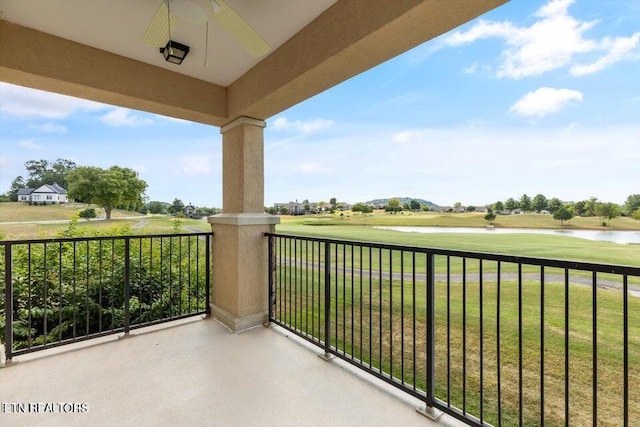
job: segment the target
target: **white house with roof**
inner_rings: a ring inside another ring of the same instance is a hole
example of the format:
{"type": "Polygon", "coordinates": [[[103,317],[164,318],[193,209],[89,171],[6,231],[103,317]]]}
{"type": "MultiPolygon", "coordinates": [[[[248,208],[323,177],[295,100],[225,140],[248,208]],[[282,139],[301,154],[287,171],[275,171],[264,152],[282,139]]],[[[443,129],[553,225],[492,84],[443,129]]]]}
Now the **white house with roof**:
{"type": "Polygon", "coordinates": [[[31,188],[23,188],[18,190],[18,201],[25,202],[32,204],[62,204],[67,203],[67,191],[56,183],[51,184],[45,184],[35,189],[31,188]]]}

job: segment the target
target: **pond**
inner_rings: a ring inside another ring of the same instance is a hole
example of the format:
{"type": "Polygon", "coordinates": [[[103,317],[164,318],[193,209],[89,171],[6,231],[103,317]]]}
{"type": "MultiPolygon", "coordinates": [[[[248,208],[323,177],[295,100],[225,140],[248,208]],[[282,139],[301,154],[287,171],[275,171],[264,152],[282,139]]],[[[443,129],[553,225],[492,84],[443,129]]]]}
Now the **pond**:
{"type": "Polygon", "coordinates": [[[612,231],[590,230],[569,230],[547,229],[529,229],[507,228],[492,228],[488,227],[484,228],[460,227],[422,227],[400,226],[378,226],[373,228],[403,232],[424,233],[457,233],[498,234],[542,234],[563,236],[580,238],[590,240],[605,241],[622,244],[640,244],[640,231],[612,231]]]}

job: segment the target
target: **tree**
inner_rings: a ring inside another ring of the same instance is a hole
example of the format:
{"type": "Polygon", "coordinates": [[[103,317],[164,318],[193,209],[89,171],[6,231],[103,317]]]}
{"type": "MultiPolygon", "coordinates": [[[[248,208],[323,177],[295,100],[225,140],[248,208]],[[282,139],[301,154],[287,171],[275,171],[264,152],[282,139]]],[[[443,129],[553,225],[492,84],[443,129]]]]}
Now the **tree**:
{"type": "Polygon", "coordinates": [[[174,215],[178,215],[179,213],[183,213],[184,211],[185,206],[182,200],[175,198],[172,203],[167,209],[168,212],[174,215]]]}
{"type": "Polygon", "coordinates": [[[10,189],[8,193],[8,195],[11,201],[18,201],[18,190],[26,187],[26,185],[22,176],[18,176],[12,181],[10,189]]]}
{"type": "Polygon", "coordinates": [[[413,199],[410,202],[410,209],[414,211],[416,211],[420,210],[420,204],[417,200],[413,199]]]}
{"type": "Polygon", "coordinates": [[[627,215],[632,216],[634,212],[638,209],[640,209],[640,194],[633,194],[628,196],[625,202],[624,207],[624,211],[627,215]]]}
{"type": "Polygon", "coordinates": [[[332,210],[335,210],[337,205],[337,199],[334,197],[332,197],[329,202],[331,204],[332,208],[332,210]]]}
{"type": "Polygon", "coordinates": [[[592,197],[588,200],[584,202],[584,216],[596,216],[596,205],[598,204],[598,200],[596,197],[592,197]]]}
{"type": "Polygon", "coordinates": [[[505,207],[502,201],[498,201],[493,204],[493,208],[492,210],[497,214],[501,214],[499,213],[505,210],[505,207]]]}
{"type": "Polygon", "coordinates": [[[351,210],[354,212],[363,212],[365,207],[364,203],[359,202],[353,205],[351,210]]]}
{"type": "MultiPolygon", "coordinates": [[[[563,206],[563,204],[561,200],[555,197],[554,197],[550,199],[548,203],[548,207],[549,211],[553,214],[563,206]]],[[[575,209],[575,204],[574,206],[574,214],[579,215],[580,215],[575,209]]]]}
{"type": "Polygon", "coordinates": [[[471,205],[469,205],[468,207],[467,205],[466,212],[474,212],[476,211],[476,207],[471,205]]]}
{"type": "Polygon", "coordinates": [[[531,204],[531,206],[534,211],[539,213],[540,211],[545,210],[548,208],[548,204],[549,202],[547,198],[542,194],[538,194],[532,199],[531,204]]]}
{"type": "Polygon", "coordinates": [[[454,212],[456,212],[460,209],[462,205],[461,202],[455,202],[453,206],[454,210],[454,212]]]}
{"type": "Polygon", "coordinates": [[[402,210],[401,203],[400,205],[400,200],[397,198],[391,198],[387,203],[385,210],[392,213],[393,214],[402,210]]]}
{"type": "Polygon", "coordinates": [[[484,219],[488,221],[490,225],[495,220],[496,216],[496,215],[493,211],[489,210],[486,215],[485,213],[484,219]]]}
{"type": "Polygon", "coordinates": [[[585,201],[578,201],[573,204],[574,214],[577,216],[585,216],[586,210],[585,205],[585,201]]]}
{"type": "Polygon", "coordinates": [[[606,218],[610,221],[614,218],[620,215],[620,209],[618,205],[613,203],[607,203],[601,202],[596,204],[595,209],[595,213],[600,219],[603,226],[607,226],[606,218]]]}
{"type": "Polygon", "coordinates": [[[46,160],[30,160],[25,163],[25,168],[28,172],[29,176],[25,184],[26,187],[37,188],[45,184],[51,184],[56,183],[65,189],[68,185],[68,174],[77,168],[76,163],[70,160],[64,159],[58,159],[51,163],[46,160]]]}
{"type": "Polygon", "coordinates": [[[158,201],[151,201],[147,203],[147,209],[149,213],[154,214],[166,214],[167,212],[167,203],[162,202],[158,201]]]}
{"type": "Polygon", "coordinates": [[[87,221],[88,221],[93,218],[96,218],[96,212],[94,208],[88,208],[83,210],[79,213],[79,217],[82,218],[87,219],[87,221]]]}
{"type": "Polygon", "coordinates": [[[532,206],[531,199],[527,194],[523,194],[520,199],[518,205],[523,212],[531,211],[532,206]]]}
{"type": "Polygon", "coordinates": [[[362,212],[366,217],[366,213],[367,214],[373,213],[373,207],[369,205],[365,205],[363,208],[362,212]]]}
{"type": "Polygon", "coordinates": [[[570,220],[573,216],[573,210],[566,206],[561,206],[556,212],[554,212],[553,217],[556,221],[560,219],[562,226],[565,220],[570,220]]]}
{"type": "Polygon", "coordinates": [[[514,210],[518,208],[518,202],[516,202],[513,198],[509,198],[505,201],[504,206],[504,208],[510,213],[514,210]]]}
{"type": "Polygon", "coordinates": [[[640,221],[640,207],[633,212],[632,217],[637,220],[640,221]]]}
{"type": "Polygon", "coordinates": [[[69,185],[68,192],[70,197],[83,202],[96,204],[104,208],[107,220],[111,219],[111,213],[114,208],[134,209],[142,203],[143,194],[147,187],[146,182],[138,178],[138,173],[131,169],[114,166],[106,170],[96,167],[79,167],[69,173],[68,178],[69,185]]]}
{"type": "Polygon", "coordinates": [[[278,213],[277,209],[274,207],[265,207],[265,212],[272,215],[277,215],[278,213]]]}

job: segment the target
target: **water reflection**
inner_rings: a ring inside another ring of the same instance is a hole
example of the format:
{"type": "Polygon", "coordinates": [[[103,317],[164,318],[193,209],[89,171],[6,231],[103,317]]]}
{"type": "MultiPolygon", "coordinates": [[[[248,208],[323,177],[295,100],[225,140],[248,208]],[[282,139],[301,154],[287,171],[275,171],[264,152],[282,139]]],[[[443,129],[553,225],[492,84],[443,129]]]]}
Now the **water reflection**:
{"type": "Polygon", "coordinates": [[[590,230],[569,230],[547,229],[528,229],[506,228],[490,228],[454,227],[422,227],[400,226],[378,226],[373,228],[403,232],[426,233],[466,233],[483,234],[487,233],[498,234],[537,234],[556,235],[600,241],[605,241],[622,244],[640,244],[640,232],[636,231],[612,231],[590,230]]]}

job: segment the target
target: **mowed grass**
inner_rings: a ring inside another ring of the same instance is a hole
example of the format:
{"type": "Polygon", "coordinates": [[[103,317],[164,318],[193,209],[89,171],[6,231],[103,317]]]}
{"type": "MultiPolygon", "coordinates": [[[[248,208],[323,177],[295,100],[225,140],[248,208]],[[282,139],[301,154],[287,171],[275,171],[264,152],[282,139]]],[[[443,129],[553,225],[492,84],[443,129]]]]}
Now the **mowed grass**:
{"type": "MultiPolygon", "coordinates": [[[[448,288],[445,280],[437,280],[435,307],[436,396],[476,416],[482,411],[484,420],[497,426],[499,404],[504,425],[518,425],[519,400],[522,395],[524,425],[538,426],[543,416],[545,425],[564,425],[565,408],[565,327],[569,332],[569,425],[590,425],[593,414],[593,293],[589,287],[570,285],[568,298],[569,322],[565,324],[564,312],[567,298],[563,284],[546,283],[544,289],[544,310],[540,309],[542,296],[540,282],[528,280],[522,283],[521,296],[516,282],[505,277],[499,286],[496,280],[474,281],[463,284],[455,268],[448,288]],[[522,335],[519,334],[520,305],[522,309],[522,335]],[[544,390],[544,413],[540,410],[543,386],[544,390]],[[498,375],[500,375],[500,396],[498,400],[498,375]]],[[[332,271],[330,310],[330,341],[337,350],[405,383],[423,390],[425,386],[426,295],[424,279],[412,280],[389,279],[385,273],[380,281],[375,264],[363,261],[364,274],[352,274],[350,257],[337,256],[338,269],[332,271]],[[342,270],[342,260],[346,260],[346,269],[342,270]]],[[[615,426],[622,424],[623,345],[622,292],[613,290],[597,290],[597,319],[598,425],[615,426]]],[[[319,266],[309,267],[304,256],[294,263],[281,261],[276,278],[276,316],[293,327],[324,340],[324,272],[319,266]]],[[[630,426],[640,423],[640,298],[630,297],[629,302],[629,396],[630,426]]],[[[392,271],[400,271],[396,264],[392,271]]],[[[559,275],[563,271],[549,271],[559,275]]]]}
{"type": "MultiPolygon", "coordinates": [[[[367,215],[346,211],[341,213],[298,216],[281,216],[282,224],[327,225],[354,225],[377,226],[432,226],[455,227],[486,227],[489,223],[483,218],[485,213],[445,213],[423,212],[405,212],[397,214],[391,214],[378,211],[371,215],[367,215]]],[[[607,222],[611,224],[603,228],[599,217],[576,217],[563,224],[556,220],[549,214],[519,214],[517,215],[498,215],[493,225],[498,228],[535,228],[558,229],[635,230],[640,230],[640,222],[629,217],[619,217],[607,222]]]]}
{"type": "MultiPolygon", "coordinates": [[[[523,335],[519,336],[518,283],[513,281],[514,264],[504,265],[501,272],[506,275],[500,286],[500,316],[497,315],[498,299],[497,282],[486,279],[480,292],[478,279],[469,278],[463,290],[460,259],[453,259],[450,266],[457,276],[451,280],[448,298],[446,282],[436,279],[436,397],[479,417],[481,407],[484,421],[497,425],[499,404],[503,425],[517,425],[519,421],[519,400],[522,395],[524,425],[539,426],[543,417],[545,425],[563,425],[565,414],[565,290],[563,284],[549,281],[544,286],[545,309],[540,311],[541,283],[525,278],[522,291],[523,335]],[[498,400],[498,371],[501,377],[500,396],[498,400]],[[544,334],[544,365],[542,359],[542,330],[544,334]],[[544,406],[541,399],[544,386],[544,406]],[[522,389],[519,378],[522,370],[522,389]]],[[[381,280],[377,273],[381,269],[385,279],[389,272],[412,271],[411,256],[388,252],[361,260],[357,250],[352,262],[350,246],[332,246],[331,339],[338,350],[411,385],[425,389],[425,283],[411,284],[410,280],[381,280]],[[351,275],[352,268],[365,271],[363,284],[358,274],[351,275]],[[377,272],[368,285],[367,269],[377,272]]],[[[297,217],[276,226],[279,233],[341,239],[582,261],[640,266],[640,245],[625,245],[559,236],[524,234],[498,235],[405,233],[328,221],[323,226],[311,225],[297,217]]],[[[618,290],[597,289],[597,425],[617,426],[622,424],[623,345],[622,292],[618,290]]],[[[569,290],[569,425],[591,425],[593,414],[593,293],[590,287],[572,283],[569,290]]],[[[318,265],[308,272],[308,253],[323,263],[321,247],[311,248],[301,241],[292,247],[279,247],[282,256],[289,259],[294,250],[299,254],[297,265],[281,267],[277,273],[285,279],[276,290],[276,314],[296,327],[323,339],[324,301],[323,273],[318,265]]],[[[640,298],[629,296],[629,425],[640,424],[640,298]]],[[[443,273],[444,257],[436,257],[436,273],[443,273]]],[[[477,260],[466,264],[466,273],[478,271],[477,260]]],[[[484,263],[484,273],[496,271],[495,263],[484,263]]],[[[562,278],[563,270],[547,269],[546,273],[562,278]]],[[[523,272],[539,271],[538,267],[523,266],[523,272]]],[[[628,284],[639,285],[640,279],[631,277],[628,284]]],[[[416,272],[425,273],[426,267],[415,265],[416,272]]],[[[580,274],[572,271],[571,278],[580,274]]]]}
{"type": "MultiPolygon", "coordinates": [[[[101,220],[92,220],[88,221],[80,219],[78,223],[77,230],[81,233],[89,235],[94,232],[113,230],[128,230],[127,234],[162,234],[174,232],[174,219],[166,216],[141,216],[136,219],[113,219],[109,221],[101,220]]],[[[69,222],[55,223],[4,224],[0,223],[0,232],[4,234],[6,240],[22,240],[40,238],[50,238],[59,236],[68,226],[69,222]]],[[[211,226],[204,220],[180,219],[181,232],[187,233],[192,232],[211,232],[211,226]]]]}
{"type": "MultiPolygon", "coordinates": [[[[48,205],[38,206],[20,202],[6,202],[0,204],[0,227],[5,222],[47,221],[58,220],[70,220],[78,212],[88,208],[95,208],[97,216],[105,216],[104,210],[98,206],[74,203],[61,205],[48,205]]],[[[112,212],[112,219],[125,217],[138,216],[145,216],[139,213],[124,210],[114,209],[112,212]]]]}
{"type": "Polygon", "coordinates": [[[485,234],[409,233],[350,225],[330,225],[319,227],[293,222],[284,222],[276,226],[277,232],[281,233],[308,236],[396,244],[411,246],[438,248],[545,258],[636,266],[640,266],[640,245],[627,245],[562,236],[530,234],[485,234]]]}

